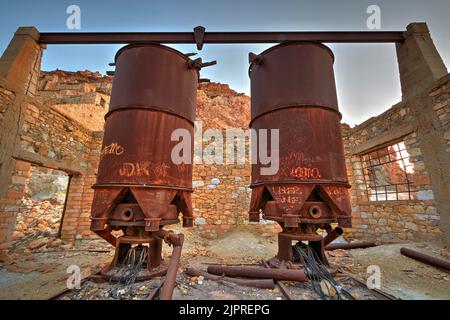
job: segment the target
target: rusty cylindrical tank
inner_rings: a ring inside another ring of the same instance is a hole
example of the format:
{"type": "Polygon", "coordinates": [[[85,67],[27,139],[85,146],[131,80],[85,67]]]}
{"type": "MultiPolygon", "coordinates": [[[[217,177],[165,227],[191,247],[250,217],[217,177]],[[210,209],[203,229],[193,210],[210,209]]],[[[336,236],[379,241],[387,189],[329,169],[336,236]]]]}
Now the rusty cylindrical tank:
{"type": "MultiPolygon", "coordinates": [[[[117,241],[111,235],[112,230],[122,230],[124,234],[123,242],[132,243],[141,239],[144,243],[151,232],[157,232],[163,225],[178,223],[179,212],[183,213],[183,225],[190,227],[193,223],[191,203],[192,181],[192,164],[175,164],[171,159],[171,151],[178,141],[171,141],[171,133],[177,129],[186,129],[193,137],[196,102],[196,92],[199,76],[199,69],[191,66],[192,60],[180,52],[165,46],[154,44],[133,44],[122,48],[115,57],[116,70],[112,90],[110,108],[105,117],[105,130],[97,178],[97,182],[94,186],[94,199],[92,207],[91,230],[115,245],[117,241]]],[[[153,265],[158,265],[160,261],[152,261],[153,265]]],[[[160,243],[153,249],[159,251],[160,243]]],[[[190,148],[193,150],[193,140],[190,148]]],[[[156,257],[161,252],[155,252],[156,257]]]]}
{"type": "Polygon", "coordinates": [[[260,169],[265,166],[258,161],[252,167],[252,195],[250,213],[250,221],[258,221],[261,210],[265,219],[278,221],[283,228],[292,230],[299,227],[305,232],[315,231],[317,227],[330,229],[329,224],[336,222],[343,227],[351,227],[351,208],[348,191],[349,186],[347,178],[340,126],[340,122],[333,68],[334,56],[329,48],[319,43],[303,42],[295,42],[278,45],[270,48],[259,55],[251,55],[250,77],[251,81],[251,128],[257,131],[261,129],[279,129],[279,172],[274,175],[262,175],[260,169]]]}

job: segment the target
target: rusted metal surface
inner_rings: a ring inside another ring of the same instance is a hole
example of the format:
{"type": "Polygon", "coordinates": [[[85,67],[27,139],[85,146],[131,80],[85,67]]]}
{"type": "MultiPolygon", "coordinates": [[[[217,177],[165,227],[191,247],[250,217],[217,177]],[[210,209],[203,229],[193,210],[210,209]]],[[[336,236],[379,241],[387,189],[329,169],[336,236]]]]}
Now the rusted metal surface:
{"type": "Polygon", "coordinates": [[[160,282],[162,283],[157,287],[151,291],[151,293],[147,296],[147,300],[155,300],[157,297],[161,289],[164,284],[164,282],[160,282]]]}
{"type": "Polygon", "coordinates": [[[159,276],[163,276],[167,271],[167,265],[161,265],[161,256],[162,242],[160,238],[150,236],[143,238],[125,236],[117,238],[116,243],[116,248],[114,257],[112,263],[101,270],[101,275],[108,281],[120,282],[123,275],[123,270],[117,269],[123,262],[128,250],[130,249],[132,245],[141,245],[148,244],[148,248],[145,267],[136,275],[136,281],[144,281],[159,276]]]}
{"type": "Polygon", "coordinates": [[[278,252],[277,257],[281,262],[286,261],[291,262],[293,259],[292,241],[308,242],[308,245],[314,249],[318,257],[324,265],[329,266],[327,258],[324,252],[323,237],[317,234],[305,234],[300,231],[296,230],[297,231],[289,233],[285,232],[278,233],[278,252]]]}
{"type": "Polygon", "coordinates": [[[323,245],[326,246],[328,245],[343,234],[344,232],[343,228],[337,227],[329,231],[323,241],[323,245]]]}
{"type": "Polygon", "coordinates": [[[338,269],[339,273],[350,279],[351,279],[360,285],[364,288],[366,288],[375,295],[382,300],[400,300],[400,299],[390,294],[379,289],[373,288],[368,288],[367,285],[367,281],[358,278],[354,275],[346,271],[341,268],[338,269]]]}
{"type": "Polygon", "coordinates": [[[331,251],[339,249],[348,250],[354,249],[367,248],[376,246],[375,242],[370,241],[368,242],[363,242],[343,243],[332,243],[326,246],[325,247],[325,251],[331,251]]]}
{"type": "MultiPolygon", "coordinates": [[[[279,258],[290,259],[292,255],[291,240],[307,241],[302,236],[315,236],[318,228],[329,229],[331,223],[337,223],[342,227],[351,227],[351,208],[343,145],[341,134],[340,121],[333,67],[334,57],[330,49],[320,43],[302,42],[291,42],[272,47],[258,55],[250,55],[249,59],[251,63],[249,73],[251,80],[251,128],[257,131],[279,129],[279,171],[272,175],[263,175],[261,169],[267,166],[258,159],[257,163],[252,165],[252,196],[249,215],[251,221],[258,221],[261,211],[264,218],[279,222],[283,229],[283,233],[279,243],[279,258]],[[290,240],[283,236],[288,234],[295,236],[290,240]]],[[[327,264],[320,235],[318,236],[316,253],[327,264]]],[[[259,144],[253,149],[260,155],[259,144]]]]}
{"type": "Polygon", "coordinates": [[[450,262],[441,259],[428,255],[418,252],[408,248],[401,248],[400,250],[401,254],[408,257],[413,259],[438,268],[448,271],[450,271],[450,262]]]}
{"type": "Polygon", "coordinates": [[[264,289],[275,289],[275,282],[271,279],[243,279],[227,277],[209,274],[209,273],[191,268],[189,268],[184,271],[188,276],[198,277],[202,276],[205,280],[222,281],[229,282],[244,286],[259,288],[264,289]]]}
{"type": "Polygon", "coordinates": [[[202,50],[203,44],[237,43],[279,43],[287,41],[310,41],[332,43],[400,43],[404,41],[404,31],[342,31],[334,32],[330,31],[318,32],[285,32],[281,31],[271,32],[205,32],[204,27],[198,26],[191,32],[122,32],[104,33],[100,32],[84,33],[71,32],[69,33],[40,33],[39,44],[121,44],[142,42],[165,43],[172,43],[197,44],[198,50],[202,50]]]}
{"type": "MultiPolygon", "coordinates": [[[[127,46],[118,51],[115,58],[116,69],[111,96],[110,112],[120,109],[139,108],[155,110],[169,113],[192,122],[195,120],[196,96],[197,82],[199,77],[197,69],[188,69],[187,67],[192,60],[184,54],[169,47],[151,44],[136,44],[127,46]]],[[[143,119],[141,123],[147,123],[149,119],[143,119]]],[[[156,124],[156,120],[152,124],[156,124]]]]}
{"type": "MultiPolygon", "coordinates": [[[[326,46],[316,43],[297,42],[278,45],[270,48],[258,55],[262,58],[252,63],[249,69],[249,73],[251,80],[251,111],[252,121],[268,112],[290,107],[298,108],[304,106],[328,108],[332,110],[338,111],[338,106],[333,67],[334,56],[331,50],[326,46]]],[[[310,122],[310,128],[314,130],[314,124],[310,122]]],[[[302,122],[296,125],[301,126],[302,122]]],[[[283,116],[283,120],[288,119],[283,116]]]]}
{"type": "Polygon", "coordinates": [[[172,234],[168,234],[166,238],[169,244],[173,246],[173,249],[164,284],[161,289],[160,300],[171,300],[176,283],[176,278],[178,269],[180,262],[181,255],[184,239],[184,234],[176,234],[170,233],[172,234]]]}
{"type": "MultiPolygon", "coordinates": [[[[179,212],[183,214],[183,226],[190,227],[193,223],[191,199],[192,185],[192,164],[185,163],[175,164],[171,159],[173,147],[180,141],[171,141],[173,131],[181,129],[193,136],[196,104],[196,92],[200,69],[205,63],[196,64],[187,56],[173,49],[155,44],[144,43],[126,46],[117,53],[115,61],[116,70],[113,85],[109,112],[105,115],[105,131],[94,194],[91,216],[91,229],[116,247],[115,257],[110,266],[101,271],[106,279],[124,282],[123,269],[129,267],[133,273],[126,273],[131,281],[145,280],[168,273],[167,278],[161,292],[161,299],[171,299],[182,248],[183,235],[175,235],[162,230],[162,226],[178,223],[179,212]],[[161,256],[163,240],[174,247],[172,257],[168,265],[163,263],[161,256]],[[119,230],[123,232],[123,236],[117,238],[111,233],[119,230]]],[[[191,158],[193,147],[193,141],[191,141],[191,158]]]]}
{"type": "MultiPolygon", "coordinates": [[[[292,295],[286,285],[280,281],[276,281],[276,283],[280,291],[285,297],[288,300],[294,300],[292,295]]],[[[271,268],[268,262],[267,261],[263,261],[263,266],[268,269],[270,269],[271,268]]]]}
{"type": "Polygon", "coordinates": [[[192,189],[192,164],[174,164],[171,158],[172,148],[178,143],[171,140],[172,131],[182,128],[193,135],[195,115],[198,69],[190,69],[189,64],[192,60],[174,49],[154,44],[127,45],[116,54],[116,76],[113,82],[110,110],[106,116],[105,131],[92,208],[92,220],[91,229],[106,239],[105,230],[108,225],[116,229],[139,228],[143,226],[146,232],[158,231],[162,225],[176,223],[179,211],[183,213],[185,227],[192,225],[191,193],[192,189]]]}
{"type": "Polygon", "coordinates": [[[216,266],[209,266],[207,269],[208,273],[233,277],[237,277],[258,278],[266,279],[283,280],[290,281],[307,282],[307,276],[303,270],[297,269],[269,269],[261,267],[227,266],[216,266]]]}

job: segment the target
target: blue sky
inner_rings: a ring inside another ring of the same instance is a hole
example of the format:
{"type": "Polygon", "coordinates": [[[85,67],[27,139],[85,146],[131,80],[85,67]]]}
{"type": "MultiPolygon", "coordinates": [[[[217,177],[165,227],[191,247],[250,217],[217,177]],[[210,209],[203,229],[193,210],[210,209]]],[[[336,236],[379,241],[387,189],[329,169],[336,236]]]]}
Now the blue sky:
{"type": "MultiPolygon", "coordinates": [[[[427,22],[436,45],[446,64],[450,66],[450,43],[448,35],[450,31],[450,0],[339,0],[277,1],[255,0],[250,1],[240,0],[155,1],[131,0],[124,1],[46,0],[35,1],[29,0],[0,0],[0,52],[3,52],[18,26],[36,26],[41,32],[72,32],[66,29],[66,8],[73,3],[81,7],[81,32],[110,31],[190,31],[197,25],[203,25],[210,31],[348,31],[366,31],[367,7],[373,4],[381,6],[382,30],[404,30],[409,22],[427,22]]],[[[382,112],[402,99],[394,44],[331,44],[336,57],[335,69],[340,107],[344,122],[354,125],[382,112]]],[[[200,55],[205,61],[218,60],[218,65],[204,69],[201,75],[217,82],[227,83],[235,90],[249,94],[248,63],[248,52],[260,52],[272,45],[206,45],[200,55]]],[[[89,70],[105,73],[120,45],[65,45],[61,46],[48,46],[43,59],[42,69],[89,70]]],[[[172,46],[184,52],[196,51],[193,45],[178,45],[172,46]]]]}

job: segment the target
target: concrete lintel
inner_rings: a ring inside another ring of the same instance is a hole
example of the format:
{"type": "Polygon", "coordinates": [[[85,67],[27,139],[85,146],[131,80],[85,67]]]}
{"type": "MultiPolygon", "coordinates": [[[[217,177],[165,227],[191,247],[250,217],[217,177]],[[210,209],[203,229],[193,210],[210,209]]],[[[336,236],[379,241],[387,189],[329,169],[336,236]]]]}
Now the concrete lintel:
{"type": "Polygon", "coordinates": [[[350,152],[353,155],[357,155],[365,153],[377,147],[404,137],[413,132],[416,131],[416,126],[409,124],[408,125],[400,126],[396,128],[392,129],[387,132],[351,149],[350,152]]]}
{"type": "Polygon", "coordinates": [[[51,169],[63,171],[70,175],[79,176],[77,175],[82,175],[86,174],[86,169],[85,169],[73,164],[69,164],[63,161],[58,161],[47,158],[37,154],[34,154],[30,152],[22,150],[12,157],[16,160],[27,162],[39,166],[51,169]]]}

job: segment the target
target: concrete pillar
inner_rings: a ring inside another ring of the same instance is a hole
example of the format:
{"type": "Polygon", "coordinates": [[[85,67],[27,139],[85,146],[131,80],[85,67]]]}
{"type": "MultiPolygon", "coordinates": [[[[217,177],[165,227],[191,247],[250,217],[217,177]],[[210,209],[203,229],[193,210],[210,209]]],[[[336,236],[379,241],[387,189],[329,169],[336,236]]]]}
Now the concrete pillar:
{"type": "Polygon", "coordinates": [[[444,130],[439,121],[433,109],[434,104],[430,96],[430,92],[440,79],[448,74],[447,69],[432,40],[427,25],[423,23],[413,23],[408,26],[405,34],[406,40],[401,44],[397,44],[397,51],[402,91],[402,99],[412,111],[416,119],[417,135],[426,168],[429,174],[434,197],[440,216],[440,227],[448,244],[450,242],[450,155],[447,151],[447,142],[444,138],[444,130]]]}
{"type": "Polygon", "coordinates": [[[0,60],[0,78],[3,78],[11,89],[12,89],[17,93],[21,93],[34,96],[36,92],[39,75],[40,65],[43,47],[38,44],[39,37],[39,33],[37,29],[33,27],[19,27],[0,60]]]}
{"type": "MultiPolygon", "coordinates": [[[[0,199],[6,195],[6,191],[10,183],[13,166],[13,154],[18,144],[20,138],[18,134],[20,130],[22,115],[26,98],[35,95],[38,83],[43,47],[38,44],[39,32],[33,27],[22,27],[18,29],[10,43],[0,59],[0,99],[4,95],[9,94],[10,98],[6,103],[8,104],[0,107],[0,143],[1,147],[0,158],[0,199]]],[[[7,100],[1,99],[2,102],[7,100]]]]}
{"type": "Polygon", "coordinates": [[[13,159],[14,153],[20,144],[20,134],[23,118],[23,111],[26,107],[27,99],[34,97],[37,89],[43,47],[38,43],[39,33],[34,27],[20,27],[0,59],[0,159],[0,252],[4,244],[8,242],[15,223],[16,208],[20,199],[16,198],[24,191],[20,189],[22,177],[13,174],[16,170],[23,171],[22,167],[28,166],[13,159]]]}
{"type": "Polygon", "coordinates": [[[430,90],[430,87],[439,79],[447,74],[447,69],[431,38],[429,30],[426,23],[411,23],[407,28],[405,35],[406,41],[401,44],[397,44],[397,55],[398,59],[403,100],[407,99],[421,93],[425,90],[430,90]]]}

